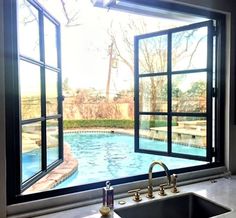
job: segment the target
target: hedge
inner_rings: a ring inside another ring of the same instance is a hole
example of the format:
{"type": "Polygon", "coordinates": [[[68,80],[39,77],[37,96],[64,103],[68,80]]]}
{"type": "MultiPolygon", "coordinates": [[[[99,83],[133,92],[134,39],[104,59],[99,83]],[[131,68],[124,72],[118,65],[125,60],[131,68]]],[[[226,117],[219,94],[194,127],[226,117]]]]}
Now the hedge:
{"type": "Polygon", "coordinates": [[[77,128],[87,128],[89,127],[94,128],[98,127],[111,128],[126,128],[126,129],[130,128],[134,128],[134,121],[132,120],[108,120],[99,119],[95,120],[64,120],[64,129],[77,128]]]}
{"type": "MultiPolygon", "coordinates": [[[[98,127],[109,128],[119,128],[130,129],[134,128],[134,121],[132,120],[114,120],[102,119],[99,119],[95,120],[64,120],[64,129],[81,128],[94,128],[98,127]]],[[[167,126],[167,125],[166,121],[158,120],[153,120],[149,121],[142,121],[142,129],[148,129],[151,127],[162,127],[167,126]]],[[[176,125],[176,122],[173,122],[172,125],[176,125]]]]}

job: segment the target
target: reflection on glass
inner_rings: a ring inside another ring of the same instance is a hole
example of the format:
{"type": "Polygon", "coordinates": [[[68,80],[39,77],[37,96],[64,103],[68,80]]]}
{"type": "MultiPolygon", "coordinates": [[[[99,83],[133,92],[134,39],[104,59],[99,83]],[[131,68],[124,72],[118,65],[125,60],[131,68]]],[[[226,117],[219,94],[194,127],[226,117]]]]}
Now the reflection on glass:
{"type": "Polygon", "coordinates": [[[180,74],[172,76],[172,111],[175,112],[206,112],[206,84],[207,76],[206,71],[202,73],[180,74]]]}
{"type": "Polygon", "coordinates": [[[57,119],[53,119],[51,120],[47,120],[47,166],[48,166],[55,161],[59,159],[59,147],[58,130],[58,121],[57,119]]]}
{"type": "Polygon", "coordinates": [[[46,104],[47,116],[51,115],[55,115],[58,114],[58,98],[57,79],[57,72],[52,71],[50,70],[46,70],[45,76],[46,78],[46,104]]]}
{"type": "Polygon", "coordinates": [[[31,58],[38,60],[40,60],[39,45],[39,36],[38,11],[33,7],[25,0],[20,0],[19,3],[19,42],[20,54],[25,55],[31,58]]]}
{"type": "Polygon", "coordinates": [[[193,69],[199,69],[206,68],[207,66],[207,36],[208,32],[207,27],[204,27],[200,28],[186,31],[176,32],[178,33],[173,33],[172,38],[172,71],[184,70],[193,69]]]}
{"type": "Polygon", "coordinates": [[[167,112],[167,76],[158,76],[154,77],[146,77],[140,78],[139,87],[139,110],[142,112],[167,112]]]}
{"type": "Polygon", "coordinates": [[[33,118],[37,118],[41,117],[41,97],[40,76],[40,67],[26,62],[24,61],[20,61],[20,85],[21,105],[21,114],[22,120],[30,119],[33,118]]]}
{"type": "Polygon", "coordinates": [[[42,123],[38,122],[36,123],[28,124],[22,126],[22,183],[36,174],[41,171],[41,124],[42,123]]]}
{"type": "Polygon", "coordinates": [[[52,23],[48,18],[44,17],[44,26],[45,44],[45,63],[54,67],[57,67],[57,41],[56,32],[56,28],[55,24],[52,23]]]}
{"type": "Polygon", "coordinates": [[[172,122],[172,151],[175,153],[186,154],[198,156],[206,156],[206,118],[204,117],[184,117],[174,116],[172,122]]]}
{"type": "Polygon", "coordinates": [[[139,136],[140,134],[139,143],[139,148],[142,149],[150,150],[167,152],[167,116],[147,115],[142,115],[141,114],[140,119],[139,136]],[[150,139],[153,140],[150,144],[150,139]]]}
{"type": "Polygon", "coordinates": [[[142,39],[139,42],[139,72],[140,74],[151,73],[166,72],[167,70],[167,35],[161,35],[163,36],[159,36],[142,39]]]}

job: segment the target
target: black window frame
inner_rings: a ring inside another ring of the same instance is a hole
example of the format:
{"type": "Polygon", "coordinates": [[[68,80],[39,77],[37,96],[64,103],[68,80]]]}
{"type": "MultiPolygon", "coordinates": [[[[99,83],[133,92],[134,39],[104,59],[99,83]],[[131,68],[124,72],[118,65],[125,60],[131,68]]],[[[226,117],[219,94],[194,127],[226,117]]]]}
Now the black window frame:
{"type": "MultiPolygon", "coordinates": [[[[20,47],[15,48],[15,52],[14,56],[16,60],[14,67],[15,72],[11,75],[7,75],[6,80],[11,83],[11,84],[14,89],[13,93],[17,91],[17,100],[14,106],[18,108],[18,110],[15,108],[11,109],[11,113],[17,113],[17,119],[14,123],[18,123],[18,130],[16,126],[15,129],[18,135],[17,142],[14,146],[14,156],[8,156],[8,162],[11,168],[11,175],[14,181],[10,190],[8,191],[20,195],[25,190],[56,167],[63,162],[63,112],[62,103],[63,99],[62,92],[61,58],[60,23],[55,19],[37,2],[33,0],[27,0],[27,3],[36,10],[38,18],[39,42],[39,60],[33,59],[25,54],[21,54],[18,49],[20,47]],[[19,68],[20,62],[31,64],[29,65],[39,67],[40,77],[40,108],[41,112],[40,116],[36,118],[24,119],[22,118],[21,109],[21,93],[20,95],[19,68]],[[35,123],[41,123],[41,170],[33,175],[25,181],[22,181],[22,162],[21,158],[22,148],[22,127],[29,124],[33,124],[35,123]],[[56,58],[57,64],[54,66],[46,63],[45,52],[45,43],[44,20],[46,19],[55,26],[55,36],[57,51],[56,58]],[[52,120],[57,120],[58,126],[58,158],[51,163],[47,163],[47,152],[48,148],[47,141],[47,122],[52,120]],[[56,74],[57,79],[55,82],[57,85],[57,110],[55,114],[47,115],[47,113],[46,74],[52,72],[56,74]]],[[[17,12],[17,5],[14,6],[17,12]]],[[[16,28],[17,30],[17,23],[16,28]]],[[[17,40],[17,33],[16,38],[17,40]]]]}
{"type": "MultiPolygon", "coordinates": [[[[21,193],[57,166],[63,162],[63,125],[62,114],[63,112],[62,103],[61,70],[61,59],[60,48],[61,44],[60,39],[60,23],[56,20],[34,0],[28,0],[28,3],[36,9],[38,13],[39,22],[38,24],[39,34],[39,38],[40,60],[35,60],[23,54],[19,53],[19,62],[23,61],[32,65],[40,67],[41,101],[41,117],[32,119],[21,120],[21,125],[22,127],[26,124],[32,124],[37,122],[41,122],[41,139],[42,143],[41,152],[41,171],[36,174],[25,181],[21,185],[21,193]],[[49,20],[55,27],[56,33],[56,44],[58,53],[57,56],[57,66],[51,66],[46,63],[45,52],[45,39],[44,22],[45,18],[49,20]],[[58,119],[58,125],[58,159],[49,165],[47,163],[47,122],[54,119],[58,119]],[[46,107],[47,103],[46,88],[47,81],[46,80],[46,71],[48,70],[52,71],[57,74],[57,97],[58,95],[57,104],[57,114],[53,115],[47,115],[46,107]]],[[[22,135],[21,130],[22,128],[20,128],[20,135],[22,135]]],[[[21,167],[22,169],[22,161],[20,161],[21,167]]],[[[21,100],[19,106],[21,109],[21,100]]],[[[21,146],[22,148],[22,141],[21,146]]],[[[22,175],[19,176],[22,177],[22,175]]]]}
{"type": "Polygon", "coordinates": [[[141,153],[157,154],[158,155],[196,160],[211,162],[214,156],[212,144],[212,112],[213,90],[213,48],[214,26],[214,22],[215,21],[211,20],[201,22],[174,28],[156,32],[135,36],[134,41],[134,57],[135,85],[135,151],[141,153]],[[191,30],[195,30],[203,27],[207,28],[207,53],[206,68],[200,68],[192,69],[174,70],[172,68],[172,38],[173,34],[191,30]],[[178,112],[172,111],[172,77],[175,75],[190,75],[196,73],[200,73],[205,71],[207,80],[206,83],[206,112],[178,112]],[[172,147],[172,119],[174,116],[185,117],[202,117],[206,118],[206,136],[207,134],[206,143],[206,156],[193,155],[182,153],[177,153],[173,152],[172,147]],[[166,71],[164,72],[140,73],[139,66],[139,55],[140,41],[151,38],[156,37],[160,37],[165,35],[167,39],[167,62],[166,71]],[[140,79],[145,78],[157,78],[161,76],[166,76],[168,89],[167,94],[167,112],[160,112],[154,111],[148,112],[144,111],[140,111],[139,104],[140,93],[139,89],[140,79]],[[140,115],[151,116],[167,116],[167,151],[163,151],[151,150],[140,148],[140,115]]]}
{"type": "MultiPolygon", "coordinates": [[[[104,182],[101,182],[74,187],[70,187],[57,190],[53,190],[25,195],[21,195],[19,191],[19,185],[14,178],[19,177],[16,163],[20,161],[17,155],[19,146],[20,137],[19,126],[19,98],[18,75],[18,58],[17,35],[17,0],[4,0],[4,23],[5,65],[5,97],[6,101],[5,105],[6,111],[6,142],[7,146],[6,150],[7,162],[7,205],[35,200],[56,196],[72,193],[104,187],[104,182]]],[[[225,45],[226,15],[217,12],[213,12],[205,9],[193,8],[189,6],[166,2],[157,2],[153,0],[127,0],[131,3],[157,8],[200,16],[210,19],[215,20],[217,37],[216,44],[216,49],[217,53],[216,60],[216,96],[215,107],[216,111],[215,120],[215,139],[216,143],[214,152],[216,154],[214,163],[212,163],[200,166],[190,167],[174,170],[175,173],[182,173],[186,172],[212,168],[224,165],[224,134],[225,120],[224,116],[225,108],[224,109],[225,101],[225,45]]],[[[148,174],[112,180],[113,185],[131,182],[139,180],[143,180],[148,178],[148,174]]],[[[154,173],[153,177],[163,176],[164,172],[154,173]]]]}

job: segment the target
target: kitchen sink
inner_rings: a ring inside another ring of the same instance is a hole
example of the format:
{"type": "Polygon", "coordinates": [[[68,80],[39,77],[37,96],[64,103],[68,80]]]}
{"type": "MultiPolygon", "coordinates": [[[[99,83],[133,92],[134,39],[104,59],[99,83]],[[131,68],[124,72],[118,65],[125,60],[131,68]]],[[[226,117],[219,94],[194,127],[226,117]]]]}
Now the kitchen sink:
{"type": "Polygon", "coordinates": [[[142,203],[141,202],[131,206],[123,207],[114,210],[120,217],[125,218],[184,218],[207,218],[225,213],[231,211],[225,207],[211,201],[205,198],[199,196],[193,193],[182,194],[178,195],[150,201],[142,203]]]}

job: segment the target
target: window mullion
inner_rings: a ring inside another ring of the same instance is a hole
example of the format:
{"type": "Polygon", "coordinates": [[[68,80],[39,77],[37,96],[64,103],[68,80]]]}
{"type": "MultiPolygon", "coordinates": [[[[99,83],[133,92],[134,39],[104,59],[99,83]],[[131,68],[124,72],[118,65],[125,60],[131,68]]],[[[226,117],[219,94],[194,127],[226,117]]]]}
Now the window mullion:
{"type": "Polygon", "coordinates": [[[172,33],[168,33],[168,37],[167,52],[167,69],[168,75],[167,73],[168,81],[168,117],[168,128],[168,141],[167,139],[168,147],[168,154],[171,154],[172,152],[172,113],[171,115],[172,109],[172,77],[171,73],[172,65],[172,33]]]}
{"type": "Polygon", "coordinates": [[[57,89],[58,93],[58,97],[57,101],[58,105],[58,114],[62,116],[57,120],[59,121],[58,125],[59,129],[59,159],[64,159],[64,147],[63,142],[64,144],[63,135],[63,109],[62,102],[64,98],[63,96],[62,89],[62,81],[61,62],[61,30],[60,25],[57,25],[56,28],[56,34],[57,52],[58,52],[57,56],[57,60],[58,66],[57,66],[60,70],[58,73],[57,89]]]}
{"type": "Polygon", "coordinates": [[[136,36],[134,39],[134,96],[135,94],[134,98],[135,114],[134,113],[135,123],[135,127],[134,125],[135,131],[135,135],[134,139],[135,143],[135,147],[134,149],[136,153],[139,149],[139,121],[140,123],[139,114],[140,116],[139,107],[139,77],[140,79],[139,72],[139,40],[136,36]]]}
{"type": "Polygon", "coordinates": [[[39,20],[40,46],[40,59],[42,63],[44,63],[43,67],[42,65],[41,68],[41,115],[44,119],[45,118],[44,120],[42,120],[41,130],[42,138],[41,146],[42,158],[42,171],[45,171],[47,168],[47,148],[46,141],[47,143],[46,136],[46,93],[45,78],[45,51],[44,32],[44,18],[43,13],[41,10],[39,13],[39,20]]]}
{"type": "Polygon", "coordinates": [[[212,162],[212,138],[212,105],[213,91],[212,89],[213,83],[212,79],[213,67],[213,25],[211,22],[208,26],[207,51],[207,137],[207,160],[211,162],[212,162]]]}

